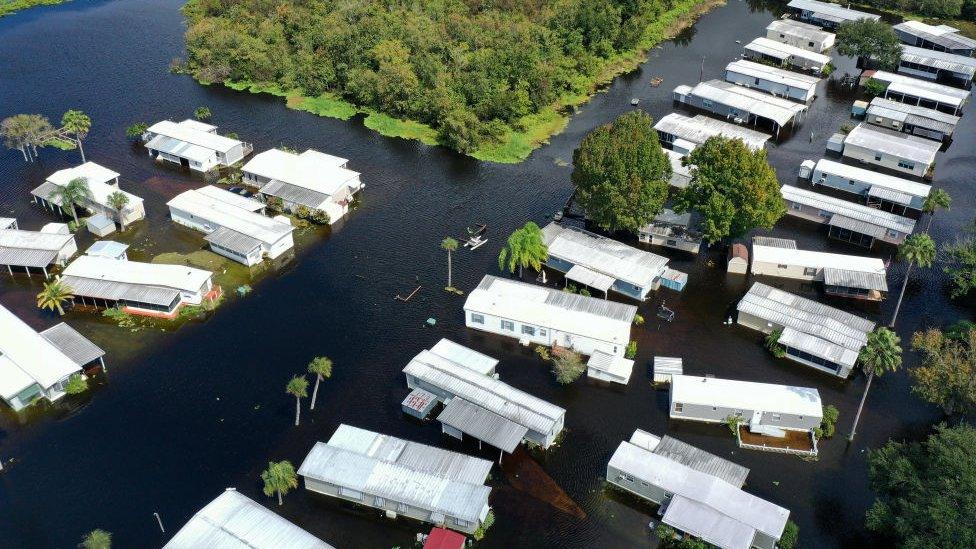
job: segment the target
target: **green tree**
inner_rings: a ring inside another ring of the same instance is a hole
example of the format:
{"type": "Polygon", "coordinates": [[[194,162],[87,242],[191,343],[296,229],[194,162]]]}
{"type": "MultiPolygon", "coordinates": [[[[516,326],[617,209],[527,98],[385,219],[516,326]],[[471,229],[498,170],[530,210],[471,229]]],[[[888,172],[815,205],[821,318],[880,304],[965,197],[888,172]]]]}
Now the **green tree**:
{"type": "Polygon", "coordinates": [[[873,60],[882,68],[891,69],[898,65],[902,52],[902,46],[897,35],[889,24],[879,20],[862,19],[857,21],[842,23],[837,31],[836,43],[837,51],[842,55],[873,60]]]}
{"type": "Polygon", "coordinates": [[[131,139],[139,139],[145,133],[149,126],[147,123],[140,122],[132,124],[126,128],[126,136],[131,139]]]}
{"type": "Polygon", "coordinates": [[[922,211],[929,215],[926,228],[926,234],[930,231],[936,210],[942,209],[949,210],[952,200],[948,192],[940,188],[933,188],[930,193],[925,199],[923,203],[922,211]]]}
{"type": "Polygon", "coordinates": [[[201,121],[210,119],[212,117],[212,113],[209,107],[203,106],[197,107],[194,111],[194,116],[196,119],[201,121]]]}
{"type": "Polygon", "coordinates": [[[323,356],[319,356],[314,358],[308,365],[308,372],[315,375],[315,382],[309,410],[314,410],[317,399],[317,394],[320,382],[324,379],[331,378],[333,363],[331,359],[323,356]]]}
{"type": "Polygon", "coordinates": [[[72,109],[65,112],[61,119],[61,123],[63,131],[73,136],[81,155],[82,163],[86,162],[82,141],[90,131],[92,123],[91,118],[85,113],[79,110],[72,109]]]}
{"type": "Polygon", "coordinates": [[[117,211],[119,218],[119,222],[123,231],[125,228],[125,218],[123,210],[129,203],[129,199],[127,195],[120,191],[115,191],[108,195],[107,199],[108,205],[117,211]]]}
{"type": "Polygon", "coordinates": [[[693,537],[686,537],[678,533],[674,528],[663,523],[659,523],[654,532],[659,541],[659,547],[662,549],[712,549],[712,546],[701,540],[693,537]]]}
{"type": "Polygon", "coordinates": [[[839,418],[839,411],[834,405],[828,405],[823,407],[823,415],[821,425],[815,429],[818,438],[832,438],[836,431],[836,423],[839,418]]]}
{"type": "Polygon", "coordinates": [[[970,326],[966,331],[954,337],[934,328],[912,334],[912,349],[923,354],[921,364],[909,370],[915,382],[912,390],[926,400],[940,406],[948,416],[958,412],[966,413],[976,409],[976,327],[970,326]]]}
{"type": "Polygon", "coordinates": [[[110,549],[111,547],[112,533],[100,529],[96,529],[86,533],[78,547],[82,549],[110,549]]]}
{"type": "Polygon", "coordinates": [[[896,371],[902,363],[902,349],[900,345],[900,338],[890,329],[883,327],[878,327],[867,336],[867,343],[860,353],[858,359],[862,369],[867,374],[867,382],[855,416],[852,428],[848,440],[853,441],[862,411],[873,380],[875,376],[879,377],[888,372],[896,371]]]}
{"type": "Polygon", "coordinates": [[[92,196],[86,177],[73,178],[67,185],[57,187],[47,198],[53,201],[60,204],[62,208],[69,208],[76,226],[78,225],[77,206],[84,205],[86,200],[90,200],[92,196]]]}
{"type": "Polygon", "coordinates": [[[951,285],[950,295],[954,298],[958,298],[968,294],[976,285],[976,221],[965,230],[965,236],[953,243],[944,245],[943,249],[947,265],[942,268],[949,276],[951,285]]]}
{"type": "Polygon", "coordinates": [[[55,130],[47,118],[37,114],[18,114],[6,118],[0,121],[0,134],[4,139],[5,147],[20,150],[25,160],[32,162],[37,156],[37,147],[43,145],[47,137],[55,130]]]}
{"type": "Polygon", "coordinates": [[[907,261],[908,265],[893,315],[889,324],[890,328],[895,326],[897,318],[911,272],[915,265],[921,268],[930,268],[936,259],[936,249],[934,241],[927,233],[921,233],[908,236],[905,241],[898,249],[898,257],[903,261],[907,261]]]}
{"type": "Polygon", "coordinates": [[[457,250],[459,244],[457,240],[450,237],[445,237],[441,243],[441,248],[447,251],[448,257],[448,279],[447,288],[453,288],[452,279],[452,253],[457,250]]]}
{"type": "Polygon", "coordinates": [[[742,140],[717,136],[708,139],[687,157],[686,163],[692,166],[692,178],[688,186],[676,196],[675,208],[679,213],[696,209],[703,217],[703,236],[708,242],[713,243],[728,237],[739,237],[756,228],[771,229],[780,218],[787,212],[775,172],[769,164],[764,150],[752,151],[742,140]]]}
{"type": "Polygon", "coordinates": [[[888,83],[883,81],[872,78],[869,78],[864,84],[864,89],[867,94],[872,97],[878,97],[884,95],[888,87],[888,83]]]}
{"type": "Polygon", "coordinates": [[[607,231],[626,230],[635,233],[652,221],[661,210],[667,198],[669,182],[672,172],[670,161],[661,148],[652,118],[641,110],[634,110],[620,116],[612,122],[596,128],[585,137],[573,155],[574,168],[571,179],[576,189],[575,200],[597,225],[607,231]]]}
{"type": "Polygon", "coordinates": [[[530,267],[537,271],[541,270],[543,264],[548,258],[548,249],[544,241],[542,231],[535,223],[530,221],[510,235],[505,245],[499,253],[498,261],[499,269],[513,273],[518,269],[520,279],[525,267],[530,267]]]}
{"type": "Polygon", "coordinates": [[[890,539],[890,547],[915,548],[953,548],[976,547],[976,524],[973,520],[973,511],[976,506],[976,429],[966,423],[951,427],[944,425],[936,425],[935,432],[922,442],[902,442],[890,441],[882,447],[869,453],[868,462],[871,487],[877,496],[866,517],[866,527],[890,539]]]}
{"type": "Polygon", "coordinates": [[[779,549],[794,549],[796,548],[799,535],[799,528],[797,524],[790,519],[786,524],[780,539],[776,546],[779,549]]]}
{"type": "Polygon", "coordinates": [[[300,399],[308,396],[307,392],[308,382],[304,376],[296,375],[286,384],[286,393],[296,397],[296,407],[295,426],[298,426],[300,422],[300,399]]]}
{"type": "Polygon", "coordinates": [[[85,392],[88,388],[88,382],[85,376],[78,373],[75,373],[70,376],[64,388],[65,393],[71,395],[79,394],[85,392]]]}
{"type": "Polygon", "coordinates": [[[64,315],[64,304],[74,298],[73,292],[72,288],[62,281],[61,276],[56,276],[54,280],[44,283],[42,291],[36,297],[38,306],[42,309],[48,309],[52,311],[57,311],[59,315],[64,315]]]}
{"type": "Polygon", "coordinates": [[[786,354],[786,350],[784,346],[778,342],[784,330],[781,328],[772,331],[765,337],[765,347],[777,358],[783,358],[786,354]]]}
{"type": "Polygon", "coordinates": [[[551,358],[553,366],[553,372],[558,383],[564,385],[570,384],[578,379],[587,368],[580,355],[571,349],[555,346],[551,350],[551,358]]]}
{"type": "Polygon", "coordinates": [[[283,495],[287,494],[290,490],[298,486],[297,476],[293,465],[287,460],[276,462],[269,462],[267,469],[261,473],[261,478],[264,484],[263,489],[264,494],[269,497],[277,495],[278,503],[280,507],[283,503],[283,495]]]}

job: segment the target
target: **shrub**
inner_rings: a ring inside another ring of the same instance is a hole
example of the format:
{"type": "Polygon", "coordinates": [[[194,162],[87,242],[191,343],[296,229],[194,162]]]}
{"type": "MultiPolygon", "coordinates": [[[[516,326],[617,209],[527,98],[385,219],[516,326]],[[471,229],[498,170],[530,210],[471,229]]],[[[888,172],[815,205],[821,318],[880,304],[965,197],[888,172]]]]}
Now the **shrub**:
{"type": "Polygon", "coordinates": [[[782,335],[783,331],[782,329],[777,329],[768,334],[765,341],[766,348],[777,358],[783,358],[786,354],[786,350],[784,346],[779,343],[779,340],[782,335]]]}
{"type": "Polygon", "coordinates": [[[636,356],[638,351],[637,342],[632,340],[627,345],[625,351],[625,358],[633,360],[636,356]]]}
{"type": "Polygon", "coordinates": [[[636,326],[641,326],[645,324],[645,318],[641,315],[636,313],[633,320],[633,324],[636,326]]]}
{"type": "Polygon", "coordinates": [[[741,422],[741,418],[733,414],[731,414],[726,417],[724,421],[733,437],[737,437],[738,433],[737,433],[739,426],[741,422]]]}
{"type": "Polygon", "coordinates": [[[871,78],[865,82],[864,87],[865,93],[871,96],[880,96],[884,94],[887,88],[887,83],[871,78]]]}
{"type": "Polygon", "coordinates": [[[493,524],[495,520],[495,516],[491,510],[489,511],[479,527],[472,535],[472,536],[476,541],[480,541],[485,535],[487,531],[493,524]]]}
{"type": "Polygon", "coordinates": [[[311,210],[307,206],[303,205],[299,205],[294,212],[296,217],[300,219],[307,220],[311,217],[311,210]]]}
{"type": "Polygon", "coordinates": [[[580,354],[575,352],[568,348],[553,346],[551,353],[552,353],[553,370],[557,382],[564,385],[570,384],[578,379],[585,370],[585,365],[580,354]]]}
{"type": "Polygon", "coordinates": [[[780,549],[795,549],[798,537],[799,529],[798,525],[791,520],[787,522],[778,544],[776,545],[780,549]]]}
{"type": "Polygon", "coordinates": [[[310,219],[311,222],[321,225],[326,225],[331,223],[331,220],[329,214],[323,210],[317,209],[312,212],[310,219]]]}
{"type": "Polygon", "coordinates": [[[208,107],[203,106],[197,107],[194,111],[194,117],[198,120],[204,120],[209,119],[213,116],[211,111],[208,107]]]}
{"type": "Polygon", "coordinates": [[[828,405],[823,408],[823,416],[821,426],[815,429],[815,434],[817,438],[830,438],[836,433],[836,423],[839,418],[839,411],[834,405],[828,405]]]}
{"type": "Polygon", "coordinates": [[[141,138],[141,137],[145,132],[148,128],[148,124],[139,122],[141,123],[135,123],[127,127],[125,131],[128,138],[135,139],[141,138]]]}
{"type": "Polygon", "coordinates": [[[69,378],[64,388],[65,393],[72,395],[83,393],[88,389],[88,382],[85,376],[78,373],[74,373],[69,378]]]}

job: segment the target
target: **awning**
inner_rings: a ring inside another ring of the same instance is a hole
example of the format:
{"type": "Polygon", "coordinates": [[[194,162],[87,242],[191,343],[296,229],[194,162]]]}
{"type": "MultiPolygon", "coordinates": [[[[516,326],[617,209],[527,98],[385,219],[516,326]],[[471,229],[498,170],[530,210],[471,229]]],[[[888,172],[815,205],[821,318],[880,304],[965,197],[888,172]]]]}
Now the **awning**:
{"type": "Polygon", "coordinates": [[[67,324],[61,323],[39,333],[48,341],[57,348],[77,365],[82,367],[100,358],[105,355],[105,351],[93,343],[67,324]]]}
{"type": "Polygon", "coordinates": [[[613,284],[615,279],[607,275],[602,274],[587,268],[580,265],[574,265],[566,274],[566,278],[574,281],[586,286],[597,289],[604,292],[608,291],[613,284]]]}
{"type": "Polygon", "coordinates": [[[255,250],[261,247],[261,242],[256,239],[225,227],[221,227],[206,236],[203,239],[211,244],[231,251],[245,257],[255,250]]]}
{"type": "Polygon", "coordinates": [[[55,262],[58,255],[58,251],[54,250],[32,249],[7,247],[0,247],[0,265],[6,265],[22,267],[44,268],[55,262]]]}
{"type": "Polygon", "coordinates": [[[904,206],[910,205],[913,197],[911,195],[888,188],[875,185],[869,188],[868,196],[876,198],[904,206]]]}
{"type": "Polygon", "coordinates": [[[824,269],[824,284],[828,286],[834,286],[872,290],[887,292],[888,288],[885,273],[879,273],[849,270],[828,267],[824,269]]]}
{"type": "Polygon", "coordinates": [[[513,452],[525,437],[528,431],[527,427],[513,422],[499,415],[461,398],[455,397],[446,405],[437,418],[442,424],[455,428],[463,433],[485,442],[508,453],[513,452]]]}
{"type": "Polygon", "coordinates": [[[856,233],[870,236],[875,238],[879,238],[885,236],[885,229],[876,225],[866,222],[854,219],[838,214],[834,214],[829,221],[829,226],[849,230],[856,233]]]}

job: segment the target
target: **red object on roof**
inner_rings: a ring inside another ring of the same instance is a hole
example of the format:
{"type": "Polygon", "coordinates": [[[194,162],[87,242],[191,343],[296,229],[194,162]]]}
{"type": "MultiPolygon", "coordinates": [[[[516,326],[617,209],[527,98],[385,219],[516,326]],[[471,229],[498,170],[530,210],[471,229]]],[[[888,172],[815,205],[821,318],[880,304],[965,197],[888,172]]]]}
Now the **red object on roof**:
{"type": "Polygon", "coordinates": [[[463,549],[466,540],[465,536],[457,532],[449,530],[443,528],[435,527],[431,531],[424,544],[423,549],[463,549]]]}

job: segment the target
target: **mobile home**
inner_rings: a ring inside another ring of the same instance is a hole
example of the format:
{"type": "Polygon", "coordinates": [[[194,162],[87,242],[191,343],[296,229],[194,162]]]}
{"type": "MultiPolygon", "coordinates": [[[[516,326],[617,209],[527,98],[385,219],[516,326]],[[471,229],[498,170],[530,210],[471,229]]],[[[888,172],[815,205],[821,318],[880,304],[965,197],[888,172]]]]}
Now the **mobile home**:
{"type": "Polygon", "coordinates": [[[821,54],[833,47],[836,38],[835,34],[825,31],[817,26],[788,19],[775,19],[766,28],[766,38],[817,53],[821,54]]]}
{"type": "Polygon", "coordinates": [[[797,249],[794,241],[786,240],[791,245],[783,246],[778,243],[770,245],[761,240],[754,240],[751,257],[752,261],[751,268],[753,274],[774,277],[823,282],[828,293],[867,300],[879,301],[885,298],[888,290],[885,263],[879,258],[865,257],[797,249]]]}
{"type": "Polygon", "coordinates": [[[927,80],[945,82],[951,85],[967,89],[971,88],[976,68],[976,59],[962,55],[905,45],[902,49],[901,57],[896,72],[912,76],[922,78],[927,80]]]}
{"type": "Polygon", "coordinates": [[[865,110],[865,120],[870,124],[942,142],[948,141],[952,136],[961,117],[928,108],[899,102],[875,96],[865,110]]]}
{"type": "MultiPolygon", "coordinates": [[[[9,274],[13,275],[13,267],[24,268],[29,277],[31,268],[42,270],[46,279],[48,275],[48,267],[55,265],[65,265],[70,258],[77,252],[77,245],[73,234],[63,234],[59,232],[21,230],[16,228],[5,228],[0,230],[0,265],[6,266],[9,274]]],[[[11,226],[16,227],[16,220],[14,222],[11,226]]]]}
{"type": "Polygon", "coordinates": [[[861,123],[848,133],[843,144],[843,156],[867,164],[871,164],[897,172],[920,177],[930,177],[934,168],[935,158],[942,144],[930,140],[861,123]]]}
{"type": "Polygon", "coordinates": [[[703,240],[702,233],[690,228],[692,215],[690,211],[679,215],[666,207],[661,213],[655,216],[654,220],[639,231],[638,238],[642,242],[698,254],[703,240]]]}
{"type": "Polygon", "coordinates": [[[735,122],[772,128],[777,136],[781,128],[799,124],[807,110],[805,105],[753,89],[719,80],[710,80],[693,86],[681,85],[676,87],[673,93],[674,100],[680,104],[714,114],[735,122]]]}
{"type": "Polygon", "coordinates": [[[682,155],[687,155],[696,147],[702,144],[710,137],[721,136],[732,139],[736,138],[741,139],[751,150],[760,150],[764,148],[766,142],[770,139],[770,135],[701,115],[690,117],[677,113],[670,113],[657,121],[654,126],[659,135],[662,145],[682,155]]]}
{"type": "Polygon", "coordinates": [[[817,388],[800,387],[685,375],[673,375],[670,389],[670,418],[710,423],[724,423],[729,416],[739,418],[746,423],[792,431],[809,431],[820,426],[822,419],[822,402],[817,388]]]}
{"type": "Polygon", "coordinates": [[[831,61],[829,56],[768,38],[757,37],[743,47],[745,58],[762,62],[771,62],[783,66],[788,66],[821,74],[831,61]]]}
{"type": "Polygon", "coordinates": [[[873,14],[844,7],[838,4],[813,0],[791,0],[787,5],[790,14],[802,21],[817,25],[828,30],[834,30],[844,23],[866,19],[875,21],[880,20],[880,15],[873,14]]]}
{"type": "Polygon", "coordinates": [[[811,184],[816,187],[820,185],[856,195],[868,206],[907,217],[917,218],[921,213],[924,202],[931,192],[931,186],[924,183],[909,180],[858,167],[845,164],[827,159],[820,159],[816,163],[810,175],[811,184]]]}
{"type": "Polygon", "coordinates": [[[886,86],[882,97],[903,103],[934,109],[953,115],[961,115],[964,107],[968,101],[969,91],[901,74],[878,70],[867,70],[862,75],[862,82],[874,80],[886,86]]]}
{"type": "Polygon", "coordinates": [[[930,25],[916,20],[907,20],[892,27],[902,42],[907,45],[965,56],[972,56],[976,47],[976,40],[961,35],[958,29],[947,25],[930,25]]]}
{"type": "Polygon", "coordinates": [[[60,214],[70,216],[70,209],[63,205],[57,195],[59,189],[65,187],[73,180],[84,179],[90,194],[82,200],[80,206],[94,214],[101,214],[123,226],[145,218],[143,199],[119,188],[119,178],[120,174],[90,161],[76,167],[57,171],[50,175],[43,184],[31,191],[32,199],[47,208],[57,209],[60,214]],[[120,193],[128,200],[120,211],[112,205],[109,197],[116,193],[120,193]]]}
{"type": "Polygon", "coordinates": [[[217,134],[217,127],[190,119],[178,123],[166,120],[154,124],[148,128],[142,137],[149,154],[152,158],[181,165],[195,171],[205,172],[221,166],[230,166],[240,161],[253,151],[253,146],[244,142],[217,134]]]}
{"type": "Polygon", "coordinates": [[[737,60],[726,65],[725,80],[731,83],[760,90],[773,95],[787,98],[804,103],[809,103],[815,98],[817,85],[820,81],[819,77],[798,73],[747,60],[737,60]]]}
{"type": "Polygon", "coordinates": [[[787,207],[787,214],[829,226],[828,234],[832,238],[871,248],[877,240],[899,246],[915,228],[915,220],[859,204],[788,185],[783,185],[780,189],[787,207]]]}

